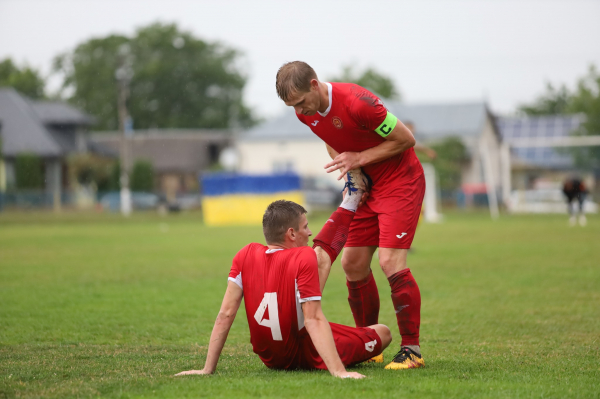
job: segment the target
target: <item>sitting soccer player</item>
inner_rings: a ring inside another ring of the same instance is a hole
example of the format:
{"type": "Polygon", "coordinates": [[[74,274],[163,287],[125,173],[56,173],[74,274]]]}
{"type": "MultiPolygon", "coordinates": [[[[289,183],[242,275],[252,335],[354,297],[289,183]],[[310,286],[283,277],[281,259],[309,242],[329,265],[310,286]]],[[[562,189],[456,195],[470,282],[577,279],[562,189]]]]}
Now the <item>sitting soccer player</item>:
{"type": "Polygon", "coordinates": [[[387,326],[380,324],[362,328],[349,327],[328,322],[321,309],[321,291],[326,281],[319,281],[318,268],[320,262],[332,263],[343,247],[346,239],[349,227],[363,192],[353,187],[352,175],[349,175],[349,188],[341,205],[332,215],[316,238],[314,250],[307,245],[311,232],[308,226],[305,208],[293,202],[281,200],[271,203],[263,216],[263,231],[267,245],[252,243],[241,249],[234,257],[227,288],[221,307],[211,334],[206,361],[203,369],[186,371],[175,375],[211,374],[215,371],[220,354],[243,297],[247,315],[253,349],[267,367],[275,369],[327,369],[333,376],[343,378],[364,378],[360,373],[346,371],[345,366],[360,363],[380,354],[391,343],[391,333],[387,326]]]}

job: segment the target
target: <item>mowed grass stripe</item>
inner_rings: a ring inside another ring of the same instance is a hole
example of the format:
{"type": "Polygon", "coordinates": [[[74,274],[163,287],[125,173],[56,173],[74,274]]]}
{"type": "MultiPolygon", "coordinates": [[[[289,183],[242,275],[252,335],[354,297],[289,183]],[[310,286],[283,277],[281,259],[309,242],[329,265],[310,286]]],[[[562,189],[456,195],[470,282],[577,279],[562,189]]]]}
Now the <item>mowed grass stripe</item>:
{"type": "MultiPolygon", "coordinates": [[[[408,262],[422,290],[422,346],[427,368],[400,373],[383,370],[381,364],[355,367],[370,378],[362,381],[337,381],[324,372],[280,372],[266,369],[252,352],[243,307],[235,322],[215,377],[173,378],[175,371],[202,367],[209,335],[223,295],[231,259],[237,250],[250,241],[263,241],[260,227],[205,227],[196,213],[162,217],[143,213],[126,220],[110,215],[0,214],[0,397],[340,397],[355,398],[416,395],[423,397],[598,397],[600,393],[600,218],[592,214],[587,228],[568,228],[565,216],[505,216],[493,223],[486,214],[449,214],[443,224],[420,226],[408,262]]],[[[352,325],[343,272],[337,261],[324,293],[323,308],[330,321],[352,325]]],[[[389,286],[374,260],[372,264],[382,299],[380,321],[392,327],[395,342],[385,353],[387,361],[394,355],[400,342],[389,294],[389,286]]],[[[326,219],[320,216],[309,218],[315,233],[326,219]]]]}

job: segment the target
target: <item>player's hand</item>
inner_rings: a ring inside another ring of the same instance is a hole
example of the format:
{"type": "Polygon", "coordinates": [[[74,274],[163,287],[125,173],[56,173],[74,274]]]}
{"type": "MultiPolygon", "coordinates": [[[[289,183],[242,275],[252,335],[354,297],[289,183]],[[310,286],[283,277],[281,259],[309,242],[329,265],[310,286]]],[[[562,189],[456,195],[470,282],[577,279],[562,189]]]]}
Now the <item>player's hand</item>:
{"type": "Polygon", "coordinates": [[[356,372],[350,372],[346,371],[335,375],[335,377],[345,379],[347,378],[352,379],[359,379],[366,378],[364,377],[366,376],[356,372]]]}
{"type": "Polygon", "coordinates": [[[341,173],[337,180],[341,179],[345,176],[347,172],[353,169],[357,168],[361,166],[359,161],[360,153],[356,152],[345,152],[338,155],[330,162],[324,166],[327,173],[330,173],[339,170],[341,173]]]}
{"type": "Polygon", "coordinates": [[[367,191],[368,192],[363,192],[361,199],[358,206],[360,207],[361,206],[365,204],[369,196],[369,192],[367,191]]]}
{"type": "Polygon", "coordinates": [[[185,371],[175,374],[174,376],[193,375],[209,375],[213,373],[208,371],[204,370],[193,370],[185,371]]]}

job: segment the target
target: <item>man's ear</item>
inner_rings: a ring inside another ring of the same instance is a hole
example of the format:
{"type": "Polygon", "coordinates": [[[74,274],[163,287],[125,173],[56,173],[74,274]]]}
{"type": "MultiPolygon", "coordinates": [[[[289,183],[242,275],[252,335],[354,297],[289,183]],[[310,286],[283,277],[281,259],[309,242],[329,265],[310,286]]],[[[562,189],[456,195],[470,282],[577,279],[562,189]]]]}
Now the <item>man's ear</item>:
{"type": "Polygon", "coordinates": [[[285,234],[286,238],[293,242],[296,238],[296,233],[293,228],[289,227],[285,234]]]}
{"type": "Polygon", "coordinates": [[[312,90],[318,90],[319,86],[319,81],[316,79],[312,79],[310,83],[311,89],[312,90]]]}

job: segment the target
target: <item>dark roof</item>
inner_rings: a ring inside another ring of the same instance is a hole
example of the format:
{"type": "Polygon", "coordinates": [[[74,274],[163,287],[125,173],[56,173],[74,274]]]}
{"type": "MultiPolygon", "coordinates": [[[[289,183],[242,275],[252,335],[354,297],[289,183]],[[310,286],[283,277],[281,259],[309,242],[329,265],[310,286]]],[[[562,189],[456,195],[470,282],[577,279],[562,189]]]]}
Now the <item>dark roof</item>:
{"type": "MultiPolygon", "coordinates": [[[[582,115],[564,115],[566,116],[506,117],[497,117],[497,123],[502,137],[509,145],[512,141],[530,138],[549,138],[568,137],[579,128],[585,117],[582,115]]],[[[513,156],[517,162],[528,165],[555,169],[570,168],[574,167],[574,160],[570,153],[550,147],[523,148],[513,147],[511,150],[513,156]]]]}
{"type": "Polygon", "coordinates": [[[93,117],[64,102],[50,101],[31,101],[32,106],[42,122],[46,124],[65,124],[92,125],[95,121],[93,117]]]}
{"type": "Polygon", "coordinates": [[[416,134],[419,140],[434,140],[451,136],[468,137],[475,137],[481,134],[488,112],[485,102],[460,103],[418,104],[407,104],[395,102],[388,102],[386,105],[389,111],[398,117],[402,122],[410,122],[414,125],[416,134]]]}
{"type": "MultiPolygon", "coordinates": [[[[155,130],[150,134],[146,131],[135,131],[134,137],[130,141],[130,152],[132,160],[141,159],[149,160],[157,172],[183,172],[198,173],[209,166],[208,149],[209,144],[216,144],[221,148],[226,146],[230,143],[231,135],[229,131],[201,130],[185,130],[181,131],[173,130],[155,130]]],[[[99,146],[115,154],[119,154],[120,135],[115,133],[94,133],[90,139],[94,146],[99,146]]]]}
{"type": "MultiPolygon", "coordinates": [[[[484,123],[489,113],[485,102],[435,104],[408,104],[386,101],[385,104],[389,110],[401,120],[413,123],[419,140],[433,140],[449,136],[472,137],[481,134],[484,123]]],[[[240,136],[240,141],[279,140],[321,140],[312,133],[309,128],[300,122],[295,115],[294,110],[290,108],[278,117],[249,130],[240,136]]]]}
{"type": "Polygon", "coordinates": [[[6,156],[14,156],[20,153],[29,152],[45,157],[59,156],[63,154],[61,147],[55,142],[27,99],[11,88],[2,88],[0,91],[0,133],[2,137],[2,153],[6,156]]]}
{"type": "Polygon", "coordinates": [[[66,145],[64,140],[59,139],[59,134],[50,127],[56,125],[88,125],[93,122],[93,118],[69,105],[57,102],[41,101],[32,101],[11,88],[0,88],[0,134],[2,138],[2,153],[6,156],[14,156],[20,153],[33,153],[42,157],[52,157],[61,156],[73,150],[73,144],[66,145]]]}

